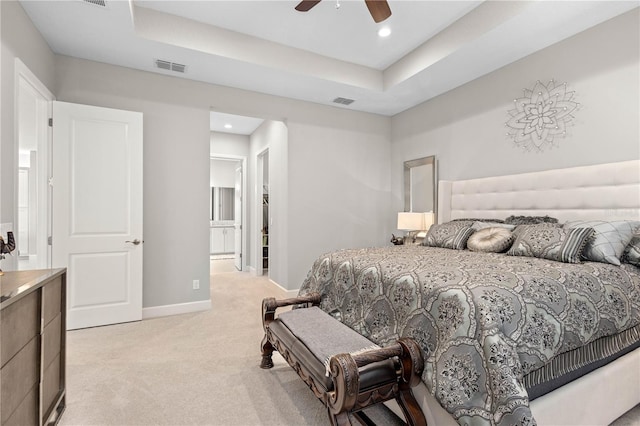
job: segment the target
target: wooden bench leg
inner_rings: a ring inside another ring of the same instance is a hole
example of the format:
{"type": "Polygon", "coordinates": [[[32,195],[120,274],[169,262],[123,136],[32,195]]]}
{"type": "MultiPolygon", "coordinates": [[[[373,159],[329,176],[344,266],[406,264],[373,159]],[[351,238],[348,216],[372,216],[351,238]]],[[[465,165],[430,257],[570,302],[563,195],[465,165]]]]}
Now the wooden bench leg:
{"type": "Polygon", "coordinates": [[[274,365],[272,360],[272,356],[274,349],[271,343],[266,334],[265,335],[261,343],[261,348],[262,358],[260,368],[267,369],[271,369],[274,365]]]}
{"type": "Polygon", "coordinates": [[[395,398],[403,413],[407,424],[410,426],[427,426],[426,419],[417,402],[411,390],[401,390],[395,398]]]}
{"type": "Polygon", "coordinates": [[[352,426],[352,424],[350,420],[347,412],[343,412],[339,413],[336,415],[333,414],[329,408],[328,412],[331,422],[333,426],[352,426]]]}
{"type": "Polygon", "coordinates": [[[261,343],[261,351],[262,357],[260,367],[264,369],[269,369],[273,367],[272,354],[275,349],[273,346],[269,336],[270,332],[268,328],[269,324],[275,320],[275,313],[277,308],[280,307],[295,305],[318,306],[320,303],[320,295],[316,293],[295,298],[280,300],[279,301],[272,297],[263,299],[262,306],[262,321],[265,334],[261,343]]]}

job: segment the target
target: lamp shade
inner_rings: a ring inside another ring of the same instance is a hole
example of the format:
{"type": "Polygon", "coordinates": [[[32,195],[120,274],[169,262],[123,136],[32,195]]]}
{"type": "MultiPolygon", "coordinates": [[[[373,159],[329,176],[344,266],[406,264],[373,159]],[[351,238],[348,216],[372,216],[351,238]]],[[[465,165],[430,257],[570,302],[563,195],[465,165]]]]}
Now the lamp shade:
{"type": "Polygon", "coordinates": [[[422,230],[424,225],[424,213],[408,212],[399,212],[397,222],[397,229],[409,231],[422,230]]]}

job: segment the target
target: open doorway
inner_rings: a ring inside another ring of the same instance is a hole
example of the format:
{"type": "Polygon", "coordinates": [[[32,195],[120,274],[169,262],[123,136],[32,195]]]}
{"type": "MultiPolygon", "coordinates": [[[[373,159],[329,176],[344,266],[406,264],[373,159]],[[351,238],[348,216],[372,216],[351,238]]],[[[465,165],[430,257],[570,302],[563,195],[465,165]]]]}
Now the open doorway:
{"type": "Polygon", "coordinates": [[[251,264],[249,240],[250,228],[247,224],[251,221],[250,199],[247,195],[251,189],[250,177],[252,166],[247,164],[250,154],[250,136],[264,120],[258,118],[238,116],[211,110],[210,115],[210,201],[210,273],[247,272],[251,264]]]}
{"type": "Polygon", "coordinates": [[[210,255],[212,260],[232,259],[236,270],[240,271],[244,270],[243,259],[243,217],[244,183],[243,174],[246,160],[241,158],[223,157],[210,157],[210,210],[209,214],[210,222],[210,255]]]}
{"type": "MultiPolygon", "coordinates": [[[[281,253],[286,253],[287,229],[286,213],[287,175],[287,143],[288,133],[286,124],[282,120],[260,119],[211,111],[211,115],[218,121],[216,126],[212,117],[210,157],[219,158],[245,158],[246,162],[242,177],[244,188],[242,223],[243,271],[259,276],[265,276],[269,278],[268,282],[278,285],[286,276],[286,258],[281,257],[281,253]]],[[[232,265],[220,265],[219,262],[230,262],[230,260],[211,260],[211,275],[216,275],[220,272],[232,272],[238,270],[232,265]]],[[[215,286],[216,277],[211,281],[215,286]]]]}
{"type": "Polygon", "coordinates": [[[268,274],[269,268],[269,228],[271,224],[269,202],[269,148],[257,155],[257,169],[256,173],[258,190],[256,203],[257,209],[256,215],[260,232],[258,235],[259,239],[257,243],[261,257],[256,263],[256,271],[257,275],[261,275],[268,274]]]}

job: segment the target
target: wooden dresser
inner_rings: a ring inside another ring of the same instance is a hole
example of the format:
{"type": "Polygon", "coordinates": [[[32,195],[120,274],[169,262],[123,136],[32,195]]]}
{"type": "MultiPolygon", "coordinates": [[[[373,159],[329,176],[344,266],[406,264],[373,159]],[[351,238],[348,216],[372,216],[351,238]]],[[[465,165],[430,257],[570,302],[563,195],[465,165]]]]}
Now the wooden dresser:
{"type": "Polygon", "coordinates": [[[6,272],[0,279],[0,425],[16,425],[23,426],[56,424],[60,418],[65,406],[65,397],[66,269],[41,270],[6,272]]]}

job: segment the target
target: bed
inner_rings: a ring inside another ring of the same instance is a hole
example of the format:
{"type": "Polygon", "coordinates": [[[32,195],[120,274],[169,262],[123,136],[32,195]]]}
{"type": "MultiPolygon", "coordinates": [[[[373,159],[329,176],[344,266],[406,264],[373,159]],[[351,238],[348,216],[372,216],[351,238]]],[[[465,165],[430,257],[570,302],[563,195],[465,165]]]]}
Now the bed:
{"type": "Polygon", "coordinates": [[[438,192],[438,224],[427,236],[431,242],[444,241],[460,248],[460,232],[472,235],[467,228],[511,216],[554,217],[560,224],[537,224],[511,229],[516,236],[507,254],[413,245],[336,251],[318,257],[300,290],[300,295],[318,291],[322,296],[321,308],[373,341],[383,345],[405,335],[416,339],[426,354],[423,382],[414,392],[430,425],[479,424],[524,424],[608,424],[640,401],[640,267],[626,262],[616,266],[609,261],[579,260],[583,250],[593,250],[602,227],[622,223],[635,233],[640,220],[640,161],[632,161],[454,182],[440,181],[438,192]],[[552,234],[560,236],[562,250],[537,249],[536,243],[552,234]],[[458,239],[436,239],[438,231],[454,229],[458,239]]]}

